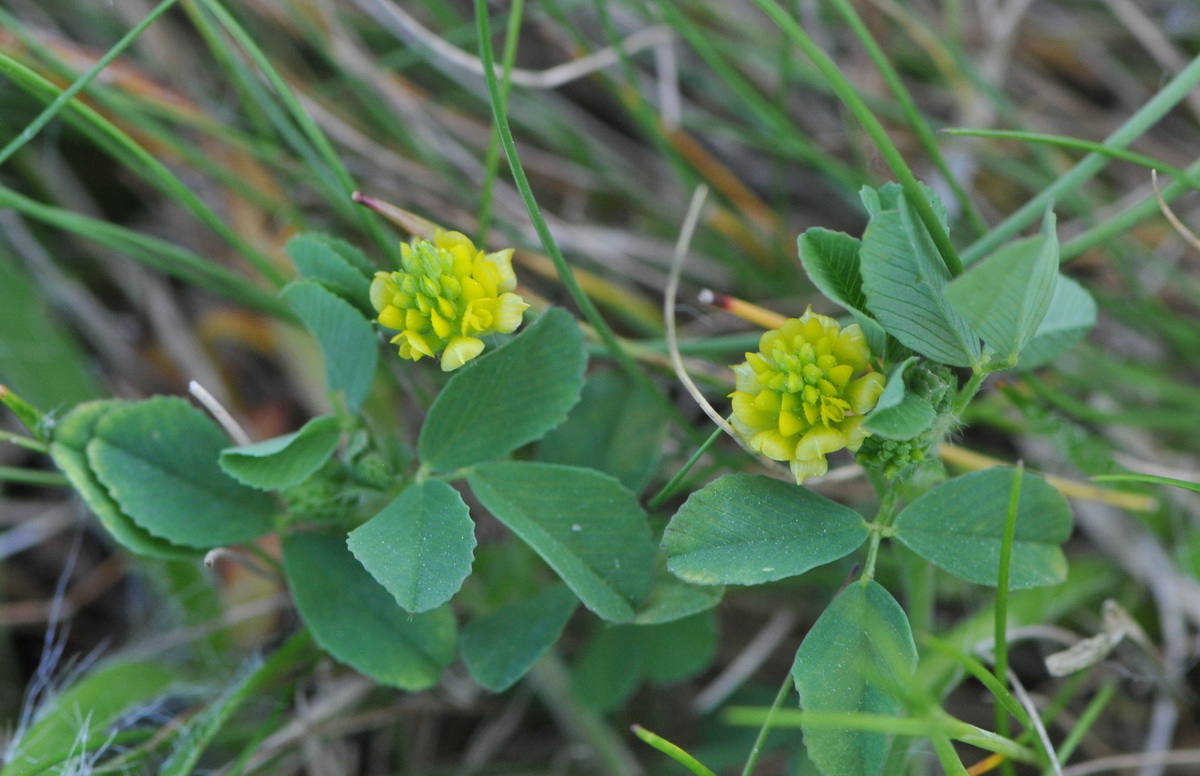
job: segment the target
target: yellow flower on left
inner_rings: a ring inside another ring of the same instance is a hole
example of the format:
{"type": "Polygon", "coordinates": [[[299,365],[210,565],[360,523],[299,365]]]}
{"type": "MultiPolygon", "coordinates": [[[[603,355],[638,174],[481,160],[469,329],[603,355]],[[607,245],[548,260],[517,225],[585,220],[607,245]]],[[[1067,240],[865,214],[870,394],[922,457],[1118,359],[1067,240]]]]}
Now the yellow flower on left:
{"type": "Polygon", "coordinates": [[[478,355],[485,346],[480,337],[498,333],[511,333],[519,327],[523,313],[529,306],[519,295],[512,292],[517,283],[512,267],[512,249],[489,253],[479,250],[468,237],[459,232],[437,230],[433,241],[423,240],[401,245],[401,271],[377,272],[370,287],[370,297],[381,325],[399,332],[390,342],[399,345],[399,356],[415,361],[441,354],[441,368],[445,371],[455,370],[478,355]]]}

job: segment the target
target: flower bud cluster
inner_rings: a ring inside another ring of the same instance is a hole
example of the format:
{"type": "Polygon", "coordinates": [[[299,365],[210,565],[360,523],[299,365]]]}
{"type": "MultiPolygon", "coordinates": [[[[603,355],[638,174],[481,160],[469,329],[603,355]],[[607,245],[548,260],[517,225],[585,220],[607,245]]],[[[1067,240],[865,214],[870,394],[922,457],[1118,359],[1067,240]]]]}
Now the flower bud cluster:
{"type": "Polygon", "coordinates": [[[855,324],[843,329],[830,317],[813,313],[810,308],[802,317],[787,320],[779,329],[763,334],[758,352],[746,354],[746,362],[733,367],[736,377],[736,389],[732,394],[733,426],[752,449],[773,460],[787,462],[797,482],[827,473],[827,454],[842,449],[857,450],[869,434],[862,426],[865,415],[874,407],[885,386],[885,376],[870,369],[871,355],[860,327],[855,324]]]}
{"type": "Polygon", "coordinates": [[[458,232],[438,230],[433,241],[423,240],[401,246],[401,271],[377,272],[370,288],[371,303],[378,312],[379,324],[399,332],[390,342],[399,346],[399,356],[413,361],[440,355],[442,370],[453,371],[478,355],[484,348],[483,336],[516,331],[529,304],[514,292],[516,278],[511,265],[513,249],[489,253],[479,250],[468,237],[458,232]]]}
{"type": "Polygon", "coordinates": [[[857,452],[856,459],[864,468],[880,470],[888,480],[892,479],[910,464],[926,461],[926,452],[930,443],[930,434],[927,432],[915,438],[906,440],[893,440],[875,436],[868,437],[857,452]]]}

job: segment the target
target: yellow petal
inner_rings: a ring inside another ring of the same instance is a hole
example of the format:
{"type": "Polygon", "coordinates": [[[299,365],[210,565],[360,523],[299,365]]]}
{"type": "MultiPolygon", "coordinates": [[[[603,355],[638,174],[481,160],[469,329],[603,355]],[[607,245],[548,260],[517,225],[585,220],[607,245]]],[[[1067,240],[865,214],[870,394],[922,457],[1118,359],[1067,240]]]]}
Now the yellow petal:
{"type": "Polygon", "coordinates": [[[476,357],[484,348],[483,341],[475,338],[465,337],[457,337],[452,339],[442,355],[441,364],[442,371],[454,371],[470,360],[476,357]]]}
{"type": "Polygon", "coordinates": [[[754,399],[754,407],[760,411],[773,413],[778,412],[781,407],[781,394],[770,390],[764,390],[757,394],[754,399]]]}
{"type": "Polygon", "coordinates": [[[774,424],[773,413],[762,411],[755,406],[755,395],[741,391],[736,391],[730,395],[734,418],[742,423],[749,432],[747,439],[759,431],[774,424]]]}
{"type": "Polygon", "coordinates": [[[392,299],[400,290],[391,277],[390,273],[380,271],[376,273],[370,286],[369,293],[371,303],[375,310],[381,311],[391,303],[392,299]]]}
{"type": "Polygon", "coordinates": [[[771,366],[760,353],[745,353],[746,362],[755,373],[760,375],[771,371],[771,366]]]}
{"type": "Polygon", "coordinates": [[[388,328],[396,330],[401,330],[405,328],[405,316],[404,312],[397,308],[392,306],[386,306],[380,312],[378,318],[379,323],[388,328]]]}
{"type": "Polygon", "coordinates": [[[430,357],[434,356],[434,351],[427,342],[426,339],[416,332],[410,330],[402,333],[412,351],[430,357]]]}
{"type": "Polygon", "coordinates": [[[799,460],[810,460],[823,457],[828,453],[839,450],[846,446],[846,437],[840,430],[818,425],[807,431],[796,446],[795,458],[799,460]]]}
{"type": "Polygon", "coordinates": [[[815,346],[825,337],[825,328],[819,319],[825,317],[814,314],[806,320],[803,330],[803,334],[805,341],[815,346]]]}
{"type": "Polygon", "coordinates": [[[516,287],[516,277],[511,265],[514,249],[506,249],[501,251],[487,254],[485,258],[490,263],[496,267],[497,273],[496,285],[499,292],[507,292],[516,287]]]}
{"type": "Polygon", "coordinates": [[[750,441],[751,448],[773,460],[786,461],[791,459],[795,450],[795,443],[775,430],[767,430],[756,434],[750,441]]]}
{"type": "Polygon", "coordinates": [[[499,303],[495,318],[495,330],[500,333],[510,333],[516,330],[521,324],[524,311],[530,306],[519,295],[512,293],[504,293],[499,298],[499,303]]]}
{"type": "Polygon", "coordinates": [[[865,414],[874,408],[886,385],[886,379],[881,373],[873,372],[867,374],[850,384],[845,393],[845,398],[849,403],[853,412],[858,415],[865,414]]]}
{"type": "Polygon", "coordinates": [[[411,330],[417,332],[424,331],[429,328],[429,320],[416,309],[410,309],[406,311],[404,322],[404,326],[398,326],[393,328],[411,330]]]}
{"type": "Polygon", "coordinates": [[[462,280],[462,297],[468,301],[472,301],[482,298],[486,295],[484,288],[477,280],[471,277],[464,277],[462,280]]]}
{"type": "Polygon", "coordinates": [[[828,462],[824,457],[811,460],[795,460],[791,461],[789,467],[794,477],[797,484],[801,484],[809,477],[823,476],[828,470],[828,462]]]}
{"type": "Polygon", "coordinates": [[[863,428],[864,416],[860,415],[848,418],[839,426],[846,438],[846,448],[855,453],[860,448],[863,442],[871,434],[863,428]]]}
{"type": "Polygon", "coordinates": [[[866,338],[858,324],[852,324],[841,331],[834,350],[834,354],[839,362],[851,365],[856,373],[865,369],[870,358],[870,352],[867,346],[866,338]]]}
{"type": "Polygon", "coordinates": [[[495,300],[487,299],[480,299],[469,303],[463,315],[462,331],[464,335],[483,334],[492,333],[492,327],[494,320],[493,310],[496,305],[495,300]]]}
{"type": "Polygon", "coordinates": [[[809,424],[792,412],[785,411],[779,413],[778,420],[778,431],[786,437],[791,437],[806,429],[809,424]]]}
{"type": "Polygon", "coordinates": [[[452,252],[459,251],[465,251],[472,255],[476,250],[474,244],[471,239],[461,232],[436,230],[433,243],[438,248],[452,252]]]}
{"type": "Polygon", "coordinates": [[[430,321],[434,332],[438,337],[445,338],[449,337],[452,332],[452,327],[451,322],[446,320],[443,316],[436,311],[432,311],[430,317],[430,321]]]}

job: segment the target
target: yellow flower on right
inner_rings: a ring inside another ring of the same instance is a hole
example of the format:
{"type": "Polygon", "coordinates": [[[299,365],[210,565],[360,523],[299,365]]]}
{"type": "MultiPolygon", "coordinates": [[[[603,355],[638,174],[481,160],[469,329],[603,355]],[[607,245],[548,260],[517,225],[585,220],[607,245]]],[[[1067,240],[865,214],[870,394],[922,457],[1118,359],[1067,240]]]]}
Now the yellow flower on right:
{"type": "Polygon", "coordinates": [[[810,307],[801,318],[788,319],[780,328],[762,335],[758,352],[746,354],[746,361],[733,367],[736,377],[736,390],[731,394],[733,413],[732,425],[752,449],[771,459],[788,463],[798,484],[807,478],[825,474],[829,468],[825,455],[843,448],[856,452],[870,432],[862,428],[864,416],[874,408],[885,387],[886,379],[881,373],[869,370],[871,355],[865,337],[857,323],[842,329],[834,319],[812,312],[810,307]]]}

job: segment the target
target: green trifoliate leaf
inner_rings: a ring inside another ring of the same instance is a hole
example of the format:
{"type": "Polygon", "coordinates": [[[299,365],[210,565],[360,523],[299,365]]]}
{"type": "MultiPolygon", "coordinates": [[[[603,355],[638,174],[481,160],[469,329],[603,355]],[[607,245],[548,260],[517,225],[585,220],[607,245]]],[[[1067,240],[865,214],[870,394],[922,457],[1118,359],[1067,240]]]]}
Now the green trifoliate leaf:
{"type": "Polygon", "coordinates": [[[370,277],[374,270],[365,271],[356,262],[366,260],[361,253],[345,242],[324,234],[309,232],[296,235],[288,241],[285,250],[303,278],[317,282],[351,304],[367,316],[374,317],[374,311],[369,298],[370,277]]]}
{"type": "Polygon", "coordinates": [[[87,462],[114,501],[140,527],[158,537],[175,544],[202,549],[251,541],[271,529],[277,509],[271,496],[243,485],[226,475],[218,465],[218,457],[228,441],[213,422],[186,401],[173,397],[157,397],[111,409],[95,422],[95,435],[86,445],[87,462]]]}
{"type": "Polygon", "coordinates": [[[584,385],[580,401],[571,411],[566,421],[546,435],[538,446],[538,459],[546,462],[593,468],[616,477],[633,492],[641,492],[653,475],[660,459],[669,420],[659,404],[619,372],[608,370],[594,375],[584,385]]]}
{"type": "Polygon", "coordinates": [[[912,350],[942,363],[957,366],[973,366],[979,363],[981,355],[979,339],[967,321],[949,304],[944,292],[951,277],[922,222],[897,185],[889,184],[876,192],[864,189],[864,202],[874,201],[871,218],[863,237],[861,255],[861,269],[869,310],[890,334],[912,350]]]}
{"type": "Polygon", "coordinates": [[[243,483],[262,490],[283,489],[300,482],[321,468],[336,449],[340,436],[339,422],[335,416],[323,416],[310,420],[298,431],[249,445],[227,448],[220,455],[219,464],[226,473],[243,483]]]}
{"type": "Polygon", "coordinates": [[[502,692],[517,682],[558,639],[580,601],[565,585],[557,584],[540,591],[529,598],[511,603],[473,621],[464,628],[461,637],[463,659],[473,678],[482,686],[494,692],[502,692]]]}
{"type": "Polygon", "coordinates": [[[281,294],[316,340],[324,358],[327,384],[330,390],[344,390],[347,405],[351,412],[357,412],[362,406],[374,377],[378,361],[378,341],[373,326],[354,306],[322,285],[312,280],[297,280],[285,287],[281,294]]]}
{"type": "Polygon", "coordinates": [[[653,585],[655,554],[646,517],[635,497],[614,478],[588,469],[529,462],[496,462],[478,465],[468,478],[473,493],[488,510],[542,557],[591,611],[611,622],[629,622],[634,619],[636,606],[647,596],[653,585]]]}
{"type": "Polygon", "coordinates": [[[553,307],[508,343],[460,369],[444,387],[428,413],[419,437],[418,452],[422,463],[440,473],[503,457],[520,446],[538,439],[562,422],[579,399],[586,359],[581,332],[569,312],[553,307]]]}
{"type": "Polygon", "coordinates": [[[1019,354],[1034,336],[1049,309],[1058,274],[1059,248],[1053,212],[1047,212],[1041,235],[1020,240],[1003,247],[948,284],[945,292],[948,299],[994,351],[1015,365],[1019,354]]]}
{"type": "Polygon", "coordinates": [[[371,575],[393,595],[400,606],[410,612],[424,612],[446,603],[460,588],[464,579],[470,574],[476,540],[468,508],[456,490],[442,480],[428,480],[411,485],[373,518],[350,533],[347,542],[349,548],[371,575]]]}
{"type": "Polygon", "coordinates": [[[93,472],[86,455],[87,444],[94,438],[96,423],[110,411],[127,403],[117,400],[98,400],[78,405],[66,414],[56,426],[50,448],[50,455],[57,466],[67,477],[101,524],[118,543],[135,554],[163,558],[195,558],[197,549],[177,545],[156,536],[140,526],[122,510],[93,472]]]}
{"type": "MultiPolygon", "coordinates": [[[[970,582],[995,586],[998,582],[1001,545],[1015,470],[1009,467],[997,467],[957,477],[935,488],[908,505],[895,520],[893,537],[933,564],[970,582]]],[[[1060,546],[1070,536],[1073,516],[1064,497],[1040,477],[1027,473],[1023,476],[1017,512],[1016,532],[1010,560],[1010,590],[1061,583],[1066,578],[1067,564],[1060,546]]]]}
{"type": "Polygon", "coordinates": [[[1036,368],[1052,361],[1083,338],[1096,322],[1097,310],[1096,304],[1090,293],[1074,280],[1058,274],[1049,309],[1033,337],[1020,353],[1018,368],[1024,370],[1036,368]]]}
{"type": "Polygon", "coordinates": [[[937,415],[935,408],[928,400],[908,390],[905,379],[906,373],[919,359],[914,356],[892,367],[889,372],[886,386],[875,407],[864,421],[864,428],[874,434],[887,439],[906,440],[918,436],[930,428],[937,415]]]}
{"type": "Polygon", "coordinates": [[[601,711],[614,709],[627,699],[644,680],[664,684],[680,681],[702,670],[710,663],[716,648],[716,619],[710,611],[660,625],[604,625],[595,631],[574,666],[573,689],[582,702],[601,711]]]}
{"type": "Polygon", "coordinates": [[[763,476],[735,474],[723,477],[692,494],[668,524],[661,547],[669,559],[668,568],[677,577],[696,584],[760,584],[804,573],[816,566],[842,558],[864,543],[870,531],[860,514],[804,488],[763,476]]]}
{"type": "MultiPolygon", "coordinates": [[[[859,713],[892,716],[901,714],[904,707],[896,695],[915,668],[918,657],[907,616],[892,596],[879,583],[854,581],[840,593],[812,627],[797,652],[792,672],[803,711],[815,714],[859,713]]],[[[885,763],[891,743],[891,735],[802,723],[807,754],[825,776],[877,776],[885,763]]]]}
{"type": "Polygon", "coordinates": [[[455,658],[457,637],[454,615],[447,606],[419,614],[410,614],[399,607],[393,596],[370,575],[348,549],[342,536],[310,533],[292,535],[285,539],[283,547],[284,571],[298,610],[317,643],[339,661],[383,684],[410,691],[426,689],[438,683],[441,672],[455,658]]]}
{"type": "Polygon", "coordinates": [[[850,311],[865,334],[871,353],[884,354],[886,347],[886,333],[867,311],[867,298],[862,286],[860,253],[861,241],[846,234],[813,226],[799,236],[797,243],[801,262],[811,281],[826,297],[850,311]]]}
{"type": "Polygon", "coordinates": [[[695,585],[684,581],[669,572],[666,557],[660,553],[656,565],[655,583],[651,593],[642,601],[634,623],[647,625],[667,623],[708,610],[719,604],[725,594],[725,587],[717,585],[695,585]]]}

